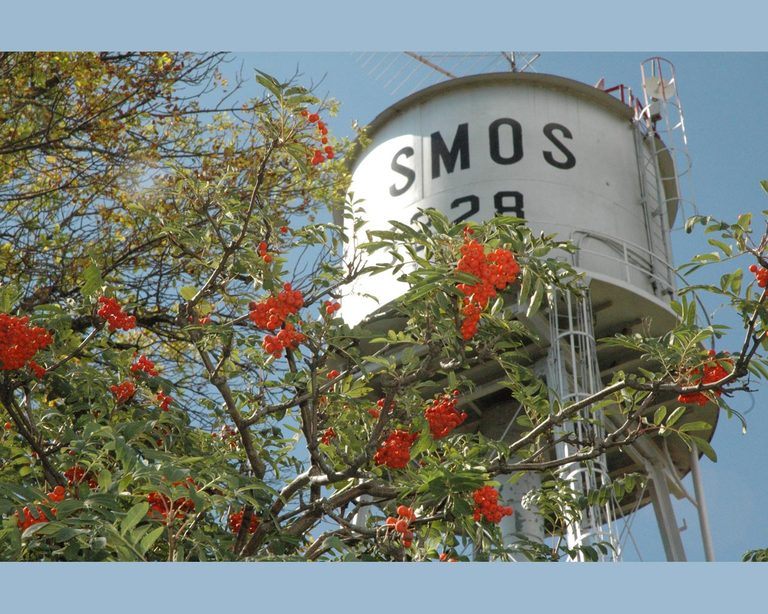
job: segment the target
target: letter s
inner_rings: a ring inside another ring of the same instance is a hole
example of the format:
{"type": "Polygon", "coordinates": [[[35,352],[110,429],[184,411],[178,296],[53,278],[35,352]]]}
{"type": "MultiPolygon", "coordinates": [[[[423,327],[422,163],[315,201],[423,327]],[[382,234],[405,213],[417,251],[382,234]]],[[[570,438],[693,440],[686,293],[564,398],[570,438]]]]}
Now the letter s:
{"type": "Polygon", "coordinates": [[[568,128],[558,123],[549,123],[543,127],[544,134],[555,146],[559,151],[565,155],[565,160],[561,161],[555,159],[551,151],[544,151],[543,155],[546,161],[551,165],[557,168],[564,169],[569,169],[574,167],[576,163],[575,155],[552,133],[556,130],[560,131],[565,138],[572,139],[572,134],[568,128]]]}
{"type": "Polygon", "coordinates": [[[395,197],[403,194],[412,186],[416,178],[416,174],[414,170],[399,163],[398,159],[402,156],[409,158],[414,155],[414,148],[407,146],[398,151],[394,156],[391,163],[391,169],[407,178],[404,186],[398,189],[395,184],[392,184],[389,189],[391,196],[395,197]]]}

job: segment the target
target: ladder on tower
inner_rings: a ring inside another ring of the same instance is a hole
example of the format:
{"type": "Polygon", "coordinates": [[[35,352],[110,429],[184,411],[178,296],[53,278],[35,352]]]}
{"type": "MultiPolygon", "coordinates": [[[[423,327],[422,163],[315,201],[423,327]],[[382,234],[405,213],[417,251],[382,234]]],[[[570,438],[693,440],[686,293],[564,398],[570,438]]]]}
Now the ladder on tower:
{"type": "MultiPolygon", "coordinates": [[[[570,292],[551,291],[550,299],[550,321],[549,386],[560,403],[565,405],[585,399],[602,389],[593,327],[592,312],[588,290],[584,288],[580,297],[570,292]]],[[[597,549],[599,560],[619,560],[621,555],[618,536],[615,531],[615,513],[610,498],[603,504],[589,504],[567,526],[566,537],[569,549],[602,544],[610,544],[611,552],[603,554],[597,549]]],[[[600,444],[606,433],[600,422],[602,414],[587,407],[580,412],[580,419],[564,423],[557,434],[556,453],[558,459],[565,459],[600,444]]],[[[605,453],[590,460],[581,462],[575,461],[563,465],[560,472],[578,499],[608,486],[610,482],[605,453]]],[[[587,560],[583,552],[579,552],[572,560],[587,560]]]]}

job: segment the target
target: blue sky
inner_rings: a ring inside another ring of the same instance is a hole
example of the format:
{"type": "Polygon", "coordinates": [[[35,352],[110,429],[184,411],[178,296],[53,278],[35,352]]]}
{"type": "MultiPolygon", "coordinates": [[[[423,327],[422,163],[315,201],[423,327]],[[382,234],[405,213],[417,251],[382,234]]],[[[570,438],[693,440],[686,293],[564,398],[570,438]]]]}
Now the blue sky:
{"type": "MultiPolygon", "coordinates": [[[[768,98],[768,53],[628,53],[544,52],[531,67],[537,72],[555,74],[592,84],[604,77],[608,86],[624,83],[640,94],[640,63],[649,57],[660,54],[674,63],[685,120],[689,152],[693,165],[688,197],[694,199],[699,213],[733,221],[739,213],[750,211],[757,215],[768,206],[768,197],[758,185],[768,174],[765,157],[768,129],[761,107],[768,98]]],[[[763,409],[768,399],[767,385],[761,391],[736,396],[732,401],[733,408],[747,414],[749,431],[743,436],[739,422],[722,417],[713,441],[720,458],[716,464],[702,458],[702,471],[717,561],[738,561],[746,550],[768,546],[768,531],[764,511],[768,505],[764,438],[768,430],[768,417],[763,409]]],[[[340,115],[328,121],[334,135],[349,135],[352,121],[364,124],[416,86],[431,70],[410,70],[415,60],[393,53],[339,52],[335,53],[237,54],[243,60],[246,74],[252,65],[282,80],[301,72],[301,82],[317,84],[316,94],[341,101],[340,115]],[[399,82],[410,74],[405,86],[399,87],[399,82]]],[[[640,552],[628,543],[625,549],[625,560],[664,561],[664,553],[650,505],[639,512],[631,527],[640,552]]],[[[696,510],[688,501],[674,501],[679,523],[687,528],[682,534],[689,561],[704,561],[696,510]]],[[[675,263],[680,265],[696,253],[712,250],[701,231],[690,235],[680,230],[672,232],[675,263]]],[[[469,54],[461,60],[452,56],[435,60],[465,69],[499,67],[503,64],[469,54]]],[[[736,351],[743,339],[737,329],[717,345],[719,349],[736,351]]],[[[717,303],[706,302],[716,321],[738,326],[717,303]]],[[[711,271],[706,277],[716,280],[723,271],[711,271]]],[[[747,267],[747,261],[727,265],[747,267]]],[[[692,493],[689,479],[684,481],[692,493]]]]}

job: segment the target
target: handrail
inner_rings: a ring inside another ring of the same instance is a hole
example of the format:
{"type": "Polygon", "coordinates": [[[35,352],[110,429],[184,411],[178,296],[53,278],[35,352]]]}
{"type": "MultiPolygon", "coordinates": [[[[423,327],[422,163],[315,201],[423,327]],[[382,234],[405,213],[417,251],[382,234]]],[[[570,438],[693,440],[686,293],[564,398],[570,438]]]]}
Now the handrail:
{"type": "Polygon", "coordinates": [[[630,274],[631,270],[635,270],[647,276],[661,285],[661,292],[674,296],[675,290],[674,281],[675,269],[671,264],[649,250],[633,242],[588,230],[574,230],[571,234],[571,240],[578,249],[574,254],[574,266],[579,266],[579,257],[581,253],[592,254],[624,265],[624,282],[633,283],[630,274]],[[587,238],[596,239],[623,257],[619,257],[581,247],[582,241],[587,238]],[[652,270],[651,262],[658,263],[663,270],[667,272],[667,277],[661,276],[652,270]]]}

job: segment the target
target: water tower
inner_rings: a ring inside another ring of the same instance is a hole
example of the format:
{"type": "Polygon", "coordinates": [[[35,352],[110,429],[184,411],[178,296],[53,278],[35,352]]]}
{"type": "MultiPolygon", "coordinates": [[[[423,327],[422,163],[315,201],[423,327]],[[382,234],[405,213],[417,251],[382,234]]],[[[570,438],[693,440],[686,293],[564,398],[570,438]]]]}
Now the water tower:
{"type": "MultiPolygon", "coordinates": [[[[349,245],[366,240],[364,231],[390,228],[390,219],[413,224],[427,207],[440,210],[456,223],[487,220],[498,214],[516,215],[533,229],[572,241],[578,248],[571,263],[586,276],[585,296],[551,294],[548,310],[527,322],[545,340],[530,352],[535,369],[546,379],[548,388],[563,401],[577,400],[599,390],[617,370],[631,371],[643,365],[637,355],[619,348],[601,348],[594,340],[620,333],[663,334],[674,325],[676,316],[668,304],[675,294],[675,274],[671,265],[670,232],[681,203],[680,179],[688,169],[684,125],[673,65],[660,57],[642,63],[643,97],[638,99],[624,86],[589,85],[558,76],[517,71],[488,73],[448,79],[407,96],[378,115],[369,126],[370,143],[354,160],[351,192],[364,202],[366,225],[358,234],[348,226],[349,245]]],[[[617,521],[650,502],[654,509],[667,560],[686,560],[671,497],[687,497],[698,509],[706,558],[713,559],[696,450],[691,451],[679,440],[646,436],[631,446],[583,464],[565,466],[563,472],[576,492],[587,492],[632,471],[647,477],[647,487],[614,504],[586,509],[581,522],[568,528],[567,539],[571,545],[608,541],[614,544],[619,558],[623,536],[617,521]],[[680,480],[692,471],[694,494],[689,496],[680,480]]],[[[471,428],[498,439],[513,436],[519,405],[499,381],[501,374],[488,365],[470,373],[477,389],[461,399],[471,428]]],[[[361,326],[406,289],[395,277],[380,274],[359,280],[347,288],[341,315],[349,325],[361,326]]],[[[505,539],[514,540],[513,533],[541,537],[544,529],[538,516],[521,508],[520,499],[538,484],[532,473],[522,481],[502,487],[501,494],[517,511],[501,525],[505,539]]],[[[705,437],[712,438],[718,408],[709,404],[694,416],[713,425],[705,437]]],[[[572,451],[562,444],[555,453],[562,459],[572,451]]],[[[586,429],[581,421],[562,428],[586,429]]]]}

